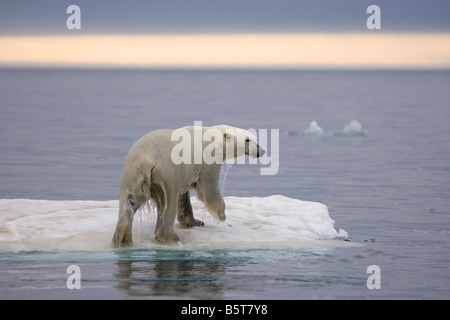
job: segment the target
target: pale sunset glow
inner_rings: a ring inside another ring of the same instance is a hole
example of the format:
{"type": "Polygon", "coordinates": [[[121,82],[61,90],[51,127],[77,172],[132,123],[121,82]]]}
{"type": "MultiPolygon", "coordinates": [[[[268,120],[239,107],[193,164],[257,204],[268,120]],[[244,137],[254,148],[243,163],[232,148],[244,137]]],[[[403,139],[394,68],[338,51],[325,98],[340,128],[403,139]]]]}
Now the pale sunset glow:
{"type": "Polygon", "coordinates": [[[0,36],[0,64],[5,65],[69,66],[166,67],[379,67],[450,68],[450,33],[278,33],[268,34],[257,33],[251,34],[131,35],[103,35],[37,36],[0,36]]]}

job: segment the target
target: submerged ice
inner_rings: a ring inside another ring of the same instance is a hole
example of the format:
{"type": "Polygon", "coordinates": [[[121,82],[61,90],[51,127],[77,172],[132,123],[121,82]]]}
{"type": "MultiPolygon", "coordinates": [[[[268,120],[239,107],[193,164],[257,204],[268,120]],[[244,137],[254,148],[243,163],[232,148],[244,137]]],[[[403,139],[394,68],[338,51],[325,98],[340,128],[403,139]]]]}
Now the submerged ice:
{"type": "MultiPolygon", "coordinates": [[[[210,214],[206,212],[202,203],[193,198],[192,202],[195,216],[205,222],[205,227],[196,227],[189,229],[184,229],[176,225],[177,232],[181,239],[179,246],[185,249],[223,249],[268,248],[292,248],[314,246],[321,246],[317,240],[347,238],[347,233],[341,229],[337,231],[325,205],[315,202],[303,201],[278,195],[264,197],[225,197],[227,220],[223,223],[216,222],[210,214]]],[[[0,203],[0,251],[35,250],[110,250],[110,242],[114,230],[118,209],[118,201],[49,201],[45,200],[3,199],[0,203]]],[[[136,247],[160,247],[153,239],[153,232],[156,220],[155,213],[149,206],[136,213],[133,225],[133,236],[136,247]]]]}

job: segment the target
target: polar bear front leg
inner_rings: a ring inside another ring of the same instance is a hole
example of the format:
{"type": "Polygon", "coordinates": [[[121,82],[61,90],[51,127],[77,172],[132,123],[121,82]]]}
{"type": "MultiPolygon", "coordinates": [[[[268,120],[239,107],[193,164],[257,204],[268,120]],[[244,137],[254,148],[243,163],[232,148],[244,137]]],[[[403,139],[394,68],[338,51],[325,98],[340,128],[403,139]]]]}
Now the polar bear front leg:
{"type": "Polygon", "coordinates": [[[198,199],[204,203],[207,210],[211,213],[214,218],[222,222],[226,220],[225,210],[226,206],[219,189],[219,183],[220,165],[211,165],[201,174],[198,182],[196,185],[195,190],[196,190],[198,199]]]}
{"type": "Polygon", "coordinates": [[[214,218],[222,222],[226,220],[225,210],[226,206],[219,189],[213,185],[209,185],[208,187],[202,186],[202,192],[203,194],[202,199],[208,211],[212,214],[214,218]]]}
{"type": "Polygon", "coordinates": [[[190,200],[189,191],[185,192],[179,196],[178,205],[178,221],[182,227],[204,226],[205,224],[201,221],[194,218],[193,212],[190,200]]]}
{"type": "Polygon", "coordinates": [[[225,209],[225,203],[220,194],[219,192],[218,194],[209,198],[210,197],[205,197],[205,201],[204,202],[208,211],[212,213],[213,217],[217,218],[220,222],[224,222],[226,220],[225,209]]]}

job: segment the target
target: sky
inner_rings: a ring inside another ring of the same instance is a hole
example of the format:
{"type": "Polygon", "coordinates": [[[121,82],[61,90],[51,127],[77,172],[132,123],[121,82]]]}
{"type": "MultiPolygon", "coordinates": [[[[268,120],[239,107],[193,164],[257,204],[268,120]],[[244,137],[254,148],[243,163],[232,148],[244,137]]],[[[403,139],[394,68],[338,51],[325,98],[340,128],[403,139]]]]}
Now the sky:
{"type": "Polygon", "coordinates": [[[102,0],[50,0],[28,1],[20,0],[10,1],[0,0],[0,65],[42,65],[145,66],[149,67],[172,66],[226,66],[315,67],[450,67],[450,0],[277,0],[102,0]],[[81,13],[79,30],[69,30],[65,21],[72,15],[65,12],[67,7],[73,4],[78,5],[81,13]],[[380,8],[380,29],[369,30],[366,23],[371,14],[365,11],[373,3],[380,8]]]}

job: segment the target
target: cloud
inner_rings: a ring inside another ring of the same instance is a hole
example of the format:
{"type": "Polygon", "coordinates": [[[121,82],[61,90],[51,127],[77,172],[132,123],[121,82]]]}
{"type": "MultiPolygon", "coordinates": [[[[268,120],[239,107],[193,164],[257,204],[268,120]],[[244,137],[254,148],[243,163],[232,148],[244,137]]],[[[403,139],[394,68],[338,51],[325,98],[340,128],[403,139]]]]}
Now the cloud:
{"type": "Polygon", "coordinates": [[[66,0],[41,0],[37,1],[15,0],[0,3],[0,35],[32,35],[67,34],[65,23],[67,6],[75,4],[81,8],[83,23],[83,34],[122,34],[201,33],[251,33],[346,32],[359,32],[366,31],[367,7],[373,3],[381,7],[383,29],[387,32],[423,32],[450,31],[450,2],[446,0],[378,0],[374,2],[367,0],[320,0],[310,1],[288,0],[260,0],[254,1],[224,0],[132,0],[128,1],[118,0],[99,1],[85,0],[70,1],[66,0]]]}

